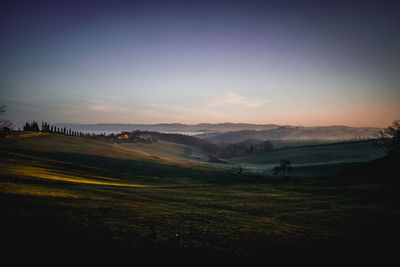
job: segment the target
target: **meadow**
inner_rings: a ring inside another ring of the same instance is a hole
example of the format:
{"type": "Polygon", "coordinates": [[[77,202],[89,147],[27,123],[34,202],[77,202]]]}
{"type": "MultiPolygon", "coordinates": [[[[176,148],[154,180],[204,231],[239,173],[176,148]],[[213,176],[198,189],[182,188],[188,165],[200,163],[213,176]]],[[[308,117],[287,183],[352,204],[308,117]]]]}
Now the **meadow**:
{"type": "Polygon", "coordinates": [[[288,159],[292,162],[293,170],[290,175],[296,177],[310,177],[329,176],[336,175],[350,167],[356,166],[360,163],[366,162],[385,156],[384,152],[374,140],[365,140],[367,141],[349,142],[343,142],[327,144],[292,147],[265,152],[261,154],[254,154],[228,159],[232,166],[236,166],[240,165],[248,171],[253,173],[257,173],[267,175],[272,175],[271,169],[276,166],[280,159],[288,159]]]}
{"type": "MultiPolygon", "coordinates": [[[[329,176],[300,176],[284,179],[263,173],[245,172],[240,176],[234,167],[204,162],[202,151],[193,149],[200,159],[183,155],[183,145],[164,142],[153,144],[112,144],[84,138],[42,133],[36,136],[29,136],[2,141],[0,145],[0,214],[2,243],[6,245],[3,251],[4,260],[9,258],[15,263],[22,261],[88,261],[92,263],[106,261],[136,263],[140,260],[149,263],[187,265],[216,263],[230,265],[235,263],[286,266],[295,264],[322,265],[375,263],[384,266],[396,257],[396,246],[391,244],[398,241],[400,220],[399,197],[400,181],[396,180],[391,168],[386,168],[385,161],[379,159],[372,162],[352,162],[348,169],[329,176]]],[[[323,164],[315,166],[316,173],[323,164]]],[[[311,164],[307,172],[313,172],[311,164]]]]}

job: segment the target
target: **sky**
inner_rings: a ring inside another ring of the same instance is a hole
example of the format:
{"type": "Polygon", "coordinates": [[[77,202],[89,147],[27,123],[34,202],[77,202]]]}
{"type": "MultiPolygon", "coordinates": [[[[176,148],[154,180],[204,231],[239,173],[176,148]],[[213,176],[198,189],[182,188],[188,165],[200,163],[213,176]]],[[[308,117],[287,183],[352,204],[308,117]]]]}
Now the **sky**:
{"type": "Polygon", "coordinates": [[[400,117],[400,26],[399,5],[394,1],[163,1],[15,1],[2,1],[0,12],[0,103],[7,106],[7,111],[3,116],[17,124],[33,120],[54,123],[205,123],[240,122],[266,124],[272,123],[311,126],[334,125],[386,127],[400,117]]]}

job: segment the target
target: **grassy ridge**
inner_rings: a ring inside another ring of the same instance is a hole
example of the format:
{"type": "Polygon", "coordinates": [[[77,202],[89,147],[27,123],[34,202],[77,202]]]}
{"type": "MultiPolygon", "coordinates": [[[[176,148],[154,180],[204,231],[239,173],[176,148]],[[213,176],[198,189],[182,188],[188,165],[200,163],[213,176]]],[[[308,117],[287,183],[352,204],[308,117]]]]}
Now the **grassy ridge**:
{"type": "Polygon", "coordinates": [[[208,155],[205,151],[198,147],[189,146],[187,145],[168,142],[162,141],[160,140],[156,143],[151,144],[139,142],[133,143],[123,143],[119,144],[119,146],[130,149],[136,151],[140,151],[152,154],[158,156],[158,157],[163,156],[171,157],[181,159],[200,160],[204,162],[208,160],[208,155]],[[192,155],[184,155],[183,150],[188,147],[192,152],[192,155]]]}
{"type": "MultiPolygon", "coordinates": [[[[123,145],[108,143],[102,141],[85,138],[67,136],[55,134],[43,133],[39,132],[32,135],[28,134],[22,138],[17,138],[13,140],[3,142],[4,149],[21,149],[40,152],[53,152],[76,153],[88,155],[99,156],[116,159],[138,160],[158,163],[175,166],[194,168],[210,168],[212,165],[199,162],[189,158],[177,157],[178,153],[178,148],[175,148],[176,152],[175,156],[159,153],[156,157],[151,153],[157,151],[157,148],[146,151],[143,146],[136,149],[131,149],[135,146],[127,147],[123,145]]],[[[182,145],[174,144],[175,147],[180,147],[182,145]]],[[[156,144],[155,147],[160,146],[156,144]]]]}
{"type": "Polygon", "coordinates": [[[237,162],[259,164],[276,164],[280,159],[285,158],[290,159],[294,164],[301,165],[313,165],[334,163],[341,162],[366,162],[383,156],[384,154],[379,146],[373,141],[366,142],[344,143],[326,145],[312,146],[290,148],[288,149],[275,150],[258,154],[254,154],[246,156],[234,158],[230,161],[237,162]]]}
{"type": "Polygon", "coordinates": [[[195,165],[164,164],[145,157],[124,155],[111,157],[95,155],[91,147],[104,145],[96,142],[85,147],[86,140],[82,138],[50,139],[39,137],[22,144],[1,144],[0,187],[0,218],[3,223],[0,234],[7,245],[6,255],[28,255],[30,260],[41,255],[41,259],[63,259],[83,257],[91,261],[107,259],[114,261],[125,259],[178,264],[219,262],[224,263],[256,263],[272,265],[346,263],[370,262],[376,260],[382,264],[391,257],[394,247],[389,246],[389,241],[399,238],[400,213],[398,192],[400,183],[395,180],[370,181],[352,174],[329,178],[281,180],[252,175],[239,176],[227,169],[199,168],[195,165]],[[55,140],[61,140],[64,144],[67,139],[77,146],[82,142],[80,154],[55,140]],[[81,180],[73,181],[43,177],[43,173],[57,177],[68,177],[81,180]],[[47,149],[36,149],[37,143],[51,143],[47,149]],[[98,181],[102,183],[89,183],[84,181],[98,181]],[[91,154],[82,153],[87,149],[91,154]]]}
{"type": "Polygon", "coordinates": [[[291,174],[293,176],[308,177],[336,175],[347,168],[384,156],[384,154],[380,147],[373,141],[363,141],[365,142],[346,143],[330,144],[326,145],[299,147],[276,150],[267,152],[229,159],[229,163],[236,165],[240,165],[255,173],[272,174],[271,169],[278,164],[280,159],[287,159],[291,161],[294,168],[291,174]]]}

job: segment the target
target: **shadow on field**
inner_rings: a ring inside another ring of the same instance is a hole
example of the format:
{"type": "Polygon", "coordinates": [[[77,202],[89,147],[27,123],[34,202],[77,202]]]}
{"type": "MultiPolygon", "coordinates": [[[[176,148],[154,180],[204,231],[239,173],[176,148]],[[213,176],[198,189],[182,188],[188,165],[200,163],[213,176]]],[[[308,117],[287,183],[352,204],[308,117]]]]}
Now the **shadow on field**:
{"type": "Polygon", "coordinates": [[[180,178],[189,177],[199,177],[211,171],[167,165],[149,161],[125,159],[118,159],[94,155],[66,152],[42,152],[19,149],[14,149],[7,152],[1,152],[0,157],[6,159],[14,159],[21,160],[25,165],[35,166],[35,164],[43,165],[54,170],[65,172],[78,171],[85,172],[92,175],[106,176],[110,175],[117,178],[129,178],[129,176],[141,176],[161,178],[168,177],[180,178]]]}
{"type": "MultiPolygon", "coordinates": [[[[299,247],[288,245],[250,246],[246,248],[253,257],[241,257],[232,252],[221,252],[213,250],[212,243],[207,244],[208,246],[193,248],[180,246],[178,239],[171,239],[161,242],[154,242],[148,235],[145,239],[137,238],[138,246],[125,246],[123,241],[114,239],[105,232],[96,235],[90,234],[84,229],[61,218],[39,216],[27,213],[21,218],[17,213],[2,219],[2,241],[6,246],[3,250],[3,260],[12,260],[13,264],[39,262],[43,264],[51,264],[64,263],[81,265],[87,263],[93,265],[102,263],[112,264],[112,266],[128,265],[137,266],[165,266],[169,265],[178,266],[205,266],[209,265],[228,266],[293,266],[388,266],[397,254],[396,247],[387,243],[387,236],[378,236],[374,234],[366,238],[366,243],[349,243],[343,242],[328,245],[321,243],[309,246],[299,247]]],[[[29,210],[29,205],[25,208],[29,210]]]]}
{"type": "Polygon", "coordinates": [[[150,161],[126,159],[118,159],[94,155],[69,152],[44,152],[21,149],[10,149],[6,151],[0,151],[0,158],[2,158],[4,163],[8,161],[25,165],[44,168],[64,174],[73,175],[78,175],[83,178],[90,178],[94,176],[101,176],[128,181],[133,179],[137,182],[141,181],[152,184],[152,183],[177,182],[188,179],[195,180],[199,182],[230,184],[247,182],[280,183],[279,178],[249,173],[242,175],[238,175],[236,169],[202,169],[168,165],[150,161]]]}
{"type": "MultiPolygon", "coordinates": [[[[356,167],[338,177],[319,179],[303,178],[269,179],[259,176],[238,175],[228,171],[222,172],[168,166],[152,162],[118,159],[75,153],[49,152],[37,152],[26,150],[0,151],[3,164],[39,166],[55,172],[76,174],[138,179],[146,181],[151,177],[164,178],[168,181],[191,178],[223,185],[186,188],[165,187],[152,190],[94,190],[90,187],[51,183],[35,180],[26,181],[17,177],[0,176],[4,185],[23,185],[27,188],[37,186],[41,188],[71,190],[84,197],[76,199],[50,196],[14,194],[5,191],[0,193],[0,237],[6,248],[2,250],[3,261],[12,260],[14,264],[34,262],[84,264],[110,263],[114,266],[122,265],[197,266],[211,265],[274,266],[359,266],[366,265],[387,266],[397,255],[397,246],[393,245],[400,238],[399,182],[395,179],[381,179],[397,168],[397,158],[386,158],[356,167]],[[90,198],[93,194],[100,198],[90,198]]],[[[196,185],[193,180],[187,185],[196,185]]]]}

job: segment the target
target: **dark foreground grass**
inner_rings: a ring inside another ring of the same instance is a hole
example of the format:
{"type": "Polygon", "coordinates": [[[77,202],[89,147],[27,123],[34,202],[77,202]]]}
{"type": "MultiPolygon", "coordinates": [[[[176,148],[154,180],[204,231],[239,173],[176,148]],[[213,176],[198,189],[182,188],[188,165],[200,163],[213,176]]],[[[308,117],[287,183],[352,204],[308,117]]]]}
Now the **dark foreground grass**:
{"type": "Polygon", "coordinates": [[[48,153],[25,150],[10,150],[1,152],[0,187],[0,213],[2,242],[5,246],[2,251],[3,260],[60,263],[67,261],[82,263],[86,260],[93,264],[108,261],[141,266],[145,263],[184,265],[208,264],[212,263],[273,266],[314,265],[318,266],[375,263],[381,266],[396,258],[397,243],[400,236],[399,181],[395,180],[391,172],[373,173],[374,179],[359,171],[349,172],[336,177],[291,179],[281,180],[258,176],[239,176],[228,171],[214,170],[198,170],[161,165],[152,163],[60,152],[48,153]],[[103,180],[119,179],[125,183],[148,185],[153,187],[136,187],[100,185],[49,179],[51,175],[103,180]],[[45,178],[41,177],[42,172],[34,173],[39,169],[47,169],[45,178]],[[20,168],[29,172],[17,172],[20,168]]]}

